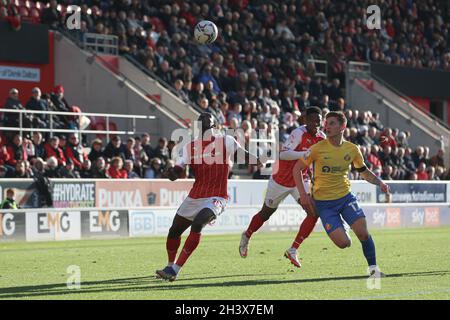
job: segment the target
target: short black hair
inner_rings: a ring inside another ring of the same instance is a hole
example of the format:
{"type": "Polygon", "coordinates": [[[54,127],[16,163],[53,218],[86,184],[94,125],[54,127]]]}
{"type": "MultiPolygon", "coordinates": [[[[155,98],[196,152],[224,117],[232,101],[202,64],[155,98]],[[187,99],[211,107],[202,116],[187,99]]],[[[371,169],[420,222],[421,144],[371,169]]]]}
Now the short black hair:
{"type": "Polygon", "coordinates": [[[320,115],[322,114],[322,110],[318,107],[317,106],[313,106],[308,108],[307,107],[306,114],[306,115],[315,114],[320,114],[320,115]]]}

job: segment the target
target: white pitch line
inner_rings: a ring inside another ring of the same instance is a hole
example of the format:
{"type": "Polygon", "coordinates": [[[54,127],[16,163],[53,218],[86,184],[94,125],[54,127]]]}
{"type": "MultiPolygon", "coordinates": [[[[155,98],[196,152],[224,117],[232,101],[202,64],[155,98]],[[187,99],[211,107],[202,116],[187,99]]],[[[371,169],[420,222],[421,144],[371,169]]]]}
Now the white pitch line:
{"type": "Polygon", "coordinates": [[[371,296],[361,297],[357,297],[346,299],[347,300],[368,300],[375,299],[396,298],[405,297],[419,295],[424,295],[436,293],[443,293],[450,292],[450,287],[446,289],[427,291],[421,291],[409,293],[392,294],[386,295],[371,296]]]}

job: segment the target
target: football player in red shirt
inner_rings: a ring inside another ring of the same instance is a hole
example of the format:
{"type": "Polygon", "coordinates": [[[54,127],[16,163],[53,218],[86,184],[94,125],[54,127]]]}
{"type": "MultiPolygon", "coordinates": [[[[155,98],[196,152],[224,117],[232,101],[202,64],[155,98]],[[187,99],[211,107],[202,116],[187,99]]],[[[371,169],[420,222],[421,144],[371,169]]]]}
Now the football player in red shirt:
{"type": "MultiPolygon", "coordinates": [[[[306,125],[301,126],[293,131],[288,139],[283,146],[280,152],[280,159],[274,166],[274,172],[269,181],[265,199],[262,209],[253,217],[247,230],[242,234],[239,249],[240,254],[242,258],[246,258],[248,254],[248,247],[250,238],[270,217],[277,209],[279,204],[290,194],[298,203],[302,203],[292,174],[292,170],[296,163],[312,145],[325,138],[325,134],[319,130],[322,120],[321,110],[317,107],[311,107],[306,110],[306,125]]],[[[302,223],[295,239],[291,247],[285,252],[284,256],[290,260],[292,264],[299,268],[302,267],[297,256],[297,250],[300,245],[309,235],[312,231],[318,219],[317,214],[307,207],[302,205],[307,214],[307,216],[302,223]]],[[[303,171],[305,186],[305,190],[309,190],[309,177],[308,170],[303,171]]]]}
{"type": "Polygon", "coordinates": [[[217,135],[212,132],[214,125],[214,119],[211,113],[202,113],[198,120],[202,125],[203,139],[197,139],[186,144],[179,154],[176,166],[168,170],[168,177],[172,181],[185,176],[185,166],[189,165],[194,172],[195,182],[188,196],[180,206],[175,216],[167,237],[166,246],[168,257],[168,264],[164,269],[156,271],[157,277],[174,282],[181,268],[200,242],[201,232],[205,226],[224,212],[228,200],[227,187],[229,172],[234,154],[238,151],[238,160],[248,159],[252,163],[260,163],[256,156],[250,154],[240,146],[236,139],[228,135],[224,136],[217,135]],[[180,243],[182,233],[191,226],[190,233],[186,240],[177,260],[175,260],[180,243]]]}

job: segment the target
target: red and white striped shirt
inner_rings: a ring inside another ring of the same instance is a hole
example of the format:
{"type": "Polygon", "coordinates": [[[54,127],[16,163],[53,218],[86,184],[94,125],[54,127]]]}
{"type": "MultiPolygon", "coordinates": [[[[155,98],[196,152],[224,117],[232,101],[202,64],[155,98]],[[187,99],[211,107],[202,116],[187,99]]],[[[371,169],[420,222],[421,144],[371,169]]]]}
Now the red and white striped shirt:
{"type": "MultiPolygon", "coordinates": [[[[310,134],[308,132],[305,125],[304,125],[291,132],[291,134],[288,139],[280,150],[281,152],[289,150],[300,151],[307,151],[311,146],[320,141],[326,138],[325,134],[319,130],[314,137],[310,134]]],[[[274,165],[274,170],[275,174],[272,175],[273,180],[279,184],[286,187],[295,187],[295,183],[292,172],[297,160],[278,160],[274,165]]],[[[308,168],[303,171],[303,174],[307,174],[308,168]]]]}
{"type": "Polygon", "coordinates": [[[232,162],[231,158],[238,149],[242,147],[232,136],[214,136],[209,140],[202,140],[198,139],[186,144],[179,154],[176,165],[182,167],[189,165],[193,171],[195,176],[195,182],[188,196],[193,199],[215,197],[220,197],[228,199],[227,185],[229,172],[232,162]]]}

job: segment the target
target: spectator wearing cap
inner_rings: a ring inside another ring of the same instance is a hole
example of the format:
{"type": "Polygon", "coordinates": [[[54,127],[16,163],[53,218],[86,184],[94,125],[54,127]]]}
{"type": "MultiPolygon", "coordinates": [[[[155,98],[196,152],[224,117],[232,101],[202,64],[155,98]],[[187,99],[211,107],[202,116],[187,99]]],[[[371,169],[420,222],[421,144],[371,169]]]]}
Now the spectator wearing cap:
{"type": "Polygon", "coordinates": [[[13,138],[13,140],[11,144],[7,147],[8,159],[5,164],[15,167],[18,161],[20,161],[27,160],[28,156],[25,149],[23,145],[23,139],[21,135],[20,134],[16,134],[13,138]]]}
{"type": "MultiPolygon", "coordinates": [[[[41,91],[38,87],[34,87],[32,90],[32,95],[30,99],[28,101],[25,107],[29,110],[40,111],[49,111],[46,101],[41,98],[41,91]]],[[[35,114],[33,120],[33,126],[37,128],[48,128],[48,116],[45,114],[35,114]]]]}
{"type": "Polygon", "coordinates": [[[104,153],[102,149],[103,145],[102,140],[97,138],[98,139],[93,140],[91,144],[91,148],[88,158],[92,163],[95,163],[97,159],[104,156],[104,153]]]}
{"type": "Polygon", "coordinates": [[[57,160],[58,164],[58,166],[65,166],[66,162],[66,158],[62,149],[61,149],[59,145],[60,140],[58,137],[54,136],[50,138],[49,142],[45,145],[45,149],[47,157],[53,157],[57,160]]]}
{"type": "Polygon", "coordinates": [[[109,168],[107,171],[108,176],[113,179],[126,179],[127,177],[127,173],[125,169],[123,169],[123,160],[121,157],[117,156],[111,159],[111,163],[109,168]]]}
{"type": "Polygon", "coordinates": [[[82,168],[82,164],[83,162],[86,158],[86,156],[83,151],[83,147],[80,144],[76,135],[74,134],[70,134],[69,137],[65,151],[66,158],[71,160],[73,163],[76,169],[79,170],[82,168]]]}
{"type": "Polygon", "coordinates": [[[65,112],[70,112],[70,107],[66,100],[64,96],[64,92],[65,92],[64,88],[62,85],[59,85],[55,86],[54,91],[55,92],[51,93],[50,98],[53,103],[58,111],[65,112]]]}
{"type": "Polygon", "coordinates": [[[125,158],[126,149],[125,145],[121,142],[121,138],[118,136],[114,136],[105,148],[104,152],[104,156],[107,158],[111,159],[115,157],[121,157],[123,161],[125,158]]]}

